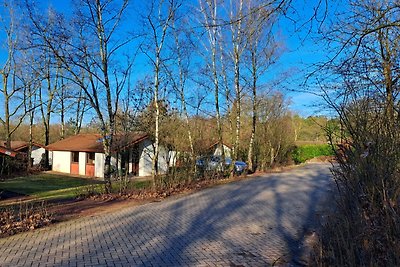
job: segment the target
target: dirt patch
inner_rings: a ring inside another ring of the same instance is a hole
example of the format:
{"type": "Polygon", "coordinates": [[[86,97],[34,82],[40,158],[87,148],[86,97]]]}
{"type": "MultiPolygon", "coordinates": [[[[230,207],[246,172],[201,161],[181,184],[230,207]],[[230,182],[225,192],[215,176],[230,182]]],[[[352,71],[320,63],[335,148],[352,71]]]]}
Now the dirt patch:
{"type": "Polygon", "coordinates": [[[334,161],[334,157],[332,156],[321,156],[317,157],[307,160],[306,163],[326,163],[334,161]]]}

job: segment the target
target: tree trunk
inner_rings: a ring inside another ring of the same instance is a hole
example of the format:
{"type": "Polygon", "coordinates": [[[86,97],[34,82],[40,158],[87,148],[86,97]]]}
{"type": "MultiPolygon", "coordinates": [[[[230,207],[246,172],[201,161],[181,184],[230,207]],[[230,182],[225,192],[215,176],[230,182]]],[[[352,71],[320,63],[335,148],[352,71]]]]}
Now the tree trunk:
{"type": "Polygon", "coordinates": [[[237,160],[238,158],[239,149],[240,141],[240,133],[241,121],[240,123],[241,115],[241,98],[240,89],[239,78],[240,76],[239,57],[238,53],[234,53],[236,54],[235,58],[235,81],[236,101],[236,124],[235,139],[235,143],[234,147],[235,151],[233,155],[232,156],[233,160],[237,160]]]}
{"type": "Polygon", "coordinates": [[[203,13],[208,36],[208,39],[210,46],[209,48],[211,52],[211,74],[214,85],[214,96],[216,116],[217,126],[218,146],[222,152],[221,154],[222,162],[226,161],[225,160],[225,154],[223,144],[223,134],[219,103],[219,85],[217,69],[217,56],[218,34],[217,27],[214,25],[218,25],[217,20],[217,1],[200,1],[201,9],[203,13]],[[208,9],[205,7],[204,4],[207,5],[208,9]]]}
{"type": "Polygon", "coordinates": [[[31,157],[32,153],[33,133],[33,126],[32,119],[30,119],[29,131],[29,135],[28,152],[27,156],[28,160],[28,170],[32,169],[32,162],[31,157]]]}
{"type": "Polygon", "coordinates": [[[104,184],[105,192],[106,194],[110,194],[112,189],[111,184],[112,167],[111,164],[111,145],[110,141],[113,139],[106,133],[103,133],[103,144],[105,157],[104,162],[104,178],[105,186],[104,184]]]}
{"type": "Polygon", "coordinates": [[[65,137],[65,113],[64,92],[64,88],[63,79],[61,79],[61,100],[60,98],[61,104],[60,116],[61,126],[61,130],[60,135],[61,139],[64,139],[65,137]]]}
{"type": "Polygon", "coordinates": [[[253,88],[253,95],[252,106],[253,110],[252,119],[252,124],[251,135],[249,144],[248,155],[248,170],[249,168],[250,172],[255,172],[253,159],[254,157],[253,153],[254,147],[255,136],[256,130],[256,111],[256,90],[254,86],[253,88]]]}
{"type": "Polygon", "coordinates": [[[158,174],[158,167],[159,145],[159,122],[160,116],[159,101],[158,97],[159,91],[159,74],[160,68],[159,49],[157,46],[157,52],[155,70],[155,74],[154,95],[155,117],[155,131],[154,136],[155,140],[154,147],[154,155],[152,161],[152,171],[153,185],[155,185],[155,181],[156,177],[158,174]]]}
{"type": "Polygon", "coordinates": [[[248,155],[248,169],[252,172],[256,171],[254,169],[253,155],[255,136],[256,132],[257,116],[257,77],[258,79],[257,72],[257,51],[253,49],[250,49],[253,51],[251,52],[252,70],[251,68],[252,76],[252,121],[251,136],[249,144],[248,155]]]}
{"type": "Polygon", "coordinates": [[[275,157],[275,151],[273,147],[272,146],[271,144],[270,153],[270,166],[272,167],[274,163],[275,157]]]}

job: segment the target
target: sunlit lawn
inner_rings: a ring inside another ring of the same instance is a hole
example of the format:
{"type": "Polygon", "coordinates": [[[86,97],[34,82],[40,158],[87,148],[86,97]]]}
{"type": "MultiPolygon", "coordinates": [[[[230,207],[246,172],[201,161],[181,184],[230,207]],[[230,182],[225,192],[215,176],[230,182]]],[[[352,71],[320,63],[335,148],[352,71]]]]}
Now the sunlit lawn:
{"type": "MultiPolygon", "coordinates": [[[[2,181],[0,181],[0,191],[5,190],[32,197],[36,200],[47,200],[70,199],[74,198],[81,193],[87,191],[86,188],[90,188],[91,191],[96,191],[100,192],[103,191],[103,182],[98,180],[87,178],[81,178],[55,174],[42,173],[40,174],[20,177],[2,181]]],[[[151,181],[130,181],[127,186],[128,189],[142,189],[151,186],[151,181]]],[[[119,192],[120,184],[116,180],[113,184],[113,191],[119,192]]]]}
{"type": "Polygon", "coordinates": [[[75,193],[80,187],[95,184],[99,184],[103,182],[97,180],[86,178],[80,178],[60,175],[43,173],[43,174],[32,175],[15,178],[3,181],[0,182],[0,190],[6,190],[17,193],[38,198],[66,198],[73,197],[75,193]]]}

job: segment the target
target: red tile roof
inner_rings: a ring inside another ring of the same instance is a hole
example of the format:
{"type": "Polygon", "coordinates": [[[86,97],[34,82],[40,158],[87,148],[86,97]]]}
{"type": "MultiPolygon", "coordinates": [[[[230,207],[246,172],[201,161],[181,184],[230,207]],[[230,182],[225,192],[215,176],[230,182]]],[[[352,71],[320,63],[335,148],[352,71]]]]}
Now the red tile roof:
{"type": "Polygon", "coordinates": [[[0,147],[0,154],[2,154],[7,155],[13,157],[17,157],[15,156],[19,153],[13,150],[5,148],[7,147],[1,146],[0,147]]]}
{"type": "MultiPolygon", "coordinates": [[[[23,141],[11,141],[10,144],[12,150],[18,151],[23,149],[29,146],[29,142],[23,141]]],[[[6,147],[6,141],[2,140],[0,140],[0,146],[6,147]]],[[[44,146],[35,142],[31,143],[35,146],[40,147],[44,147],[44,146]]]]}
{"type": "MultiPolygon", "coordinates": [[[[93,152],[102,153],[104,152],[103,145],[103,140],[102,135],[98,134],[80,134],[59,141],[49,145],[46,148],[51,151],[66,151],[93,152]]],[[[147,134],[141,133],[132,133],[125,135],[116,135],[114,141],[113,150],[119,150],[129,146],[137,143],[147,138],[147,134]]]]}

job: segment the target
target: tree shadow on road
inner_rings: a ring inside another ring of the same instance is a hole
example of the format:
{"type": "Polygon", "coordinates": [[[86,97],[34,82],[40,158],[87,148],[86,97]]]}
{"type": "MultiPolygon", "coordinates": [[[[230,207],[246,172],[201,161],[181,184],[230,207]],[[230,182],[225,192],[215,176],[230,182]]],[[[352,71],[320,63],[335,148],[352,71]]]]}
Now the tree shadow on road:
{"type": "MultiPolygon", "coordinates": [[[[301,264],[300,260],[303,253],[303,240],[306,232],[316,226],[316,209],[323,200],[329,181],[327,168],[306,167],[294,170],[289,174],[277,174],[258,177],[216,188],[209,189],[191,196],[167,203],[161,208],[163,215],[154,213],[161,213],[158,208],[149,207],[149,213],[155,212],[146,218],[148,227],[140,231],[133,231],[134,235],[139,236],[140,243],[145,247],[141,260],[141,265],[192,265],[203,261],[204,263],[215,261],[224,264],[237,265],[248,264],[271,265],[278,259],[295,264],[301,264]],[[152,241],[154,236],[163,237],[155,247],[152,241]]],[[[140,229],[141,222],[136,222],[129,226],[133,229],[140,229]]]]}
{"type": "MultiPolygon", "coordinates": [[[[331,181],[327,165],[308,165],[285,173],[269,174],[215,187],[184,197],[122,210],[112,214],[96,216],[64,225],[59,233],[49,234],[46,241],[52,247],[43,251],[54,265],[72,265],[81,263],[99,265],[164,266],[191,266],[195,265],[242,266],[265,266],[283,263],[302,264],[299,260],[304,252],[301,245],[306,231],[315,226],[316,220],[315,214],[329,187],[331,181]],[[60,252],[68,250],[68,256],[59,257],[60,252]]],[[[31,257],[33,261],[42,259],[42,255],[38,254],[31,257]]]]}

